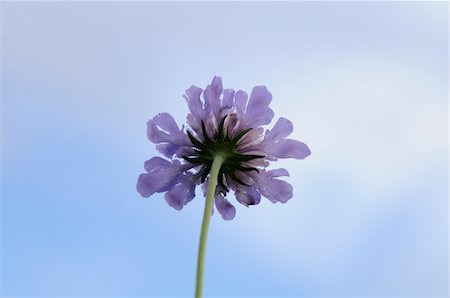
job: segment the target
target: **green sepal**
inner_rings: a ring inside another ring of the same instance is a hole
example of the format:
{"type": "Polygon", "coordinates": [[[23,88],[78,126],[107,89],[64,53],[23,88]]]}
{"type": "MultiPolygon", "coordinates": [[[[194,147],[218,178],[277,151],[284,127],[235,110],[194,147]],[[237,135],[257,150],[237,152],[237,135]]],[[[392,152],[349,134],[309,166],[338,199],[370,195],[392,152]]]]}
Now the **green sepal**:
{"type": "Polygon", "coordinates": [[[202,150],[206,149],[206,148],[205,144],[204,144],[195,138],[189,130],[187,130],[187,133],[189,138],[194,146],[202,150]]]}
{"type": "Polygon", "coordinates": [[[202,157],[196,156],[195,157],[183,156],[182,158],[187,161],[192,163],[201,164],[205,164],[203,163],[208,162],[208,160],[202,157]]]}
{"type": "Polygon", "coordinates": [[[209,145],[210,144],[214,143],[208,135],[206,129],[205,125],[203,120],[201,121],[202,127],[202,133],[204,138],[205,144],[209,145]]]}
{"type": "Polygon", "coordinates": [[[213,163],[208,163],[204,165],[202,169],[203,171],[201,179],[202,184],[206,179],[211,170],[212,164],[213,163]]]}
{"type": "Polygon", "coordinates": [[[196,137],[189,131],[187,131],[188,136],[192,143],[193,152],[188,156],[183,156],[183,159],[193,164],[202,166],[198,173],[201,174],[201,182],[203,183],[211,173],[213,161],[218,153],[223,157],[223,161],[220,167],[218,175],[218,182],[219,190],[222,194],[226,195],[229,189],[226,185],[227,179],[231,179],[237,183],[246,186],[250,186],[238,177],[238,171],[247,172],[254,171],[259,173],[258,169],[246,163],[252,160],[266,157],[262,155],[252,154],[241,154],[236,150],[236,146],[243,137],[253,129],[249,128],[240,131],[231,137],[228,130],[225,126],[226,115],[221,120],[215,133],[212,137],[208,135],[204,121],[201,121],[201,125],[203,140],[202,142],[200,134],[196,137]]]}
{"type": "Polygon", "coordinates": [[[253,167],[245,167],[239,164],[235,166],[236,169],[240,171],[257,171],[255,172],[259,173],[259,170],[257,168],[253,167]]]}
{"type": "Polygon", "coordinates": [[[237,154],[237,153],[232,155],[231,159],[236,162],[244,162],[249,161],[254,159],[263,158],[266,156],[260,155],[251,154],[247,155],[243,154],[237,154]]]}
{"type": "Polygon", "coordinates": [[[223,143],[224,139],[224,123],[227,116],[226,114],[222,119],[219,125],[217,136],[217,143],[223,143]]]}
{"type": "Polygon", "coordinates": [[[236,176],[235,172],[232,172],[228,173],[228,174],[232,180],[233,179],[236,182],[242,185],[247,186],[251,186],[247,184],[240,179],[236,176]]]}
{"type": "Polygon", "coordinates": [[[245,129],[240,132],[231,140],[230,145],[234,149],[240,139],[250,131],[253,129],[251,128],[247,128],[249,129],[245,129]]]}
{"type": "Polygon", "coordinates": [[[229,191],[228,187],[224,185],[226,184],[224,183],[225,175],[223,168],[221,168],[220,172],[219,170],[218,182],[220,186],[221,187],[225,190],[225,194],[229,191]]]}

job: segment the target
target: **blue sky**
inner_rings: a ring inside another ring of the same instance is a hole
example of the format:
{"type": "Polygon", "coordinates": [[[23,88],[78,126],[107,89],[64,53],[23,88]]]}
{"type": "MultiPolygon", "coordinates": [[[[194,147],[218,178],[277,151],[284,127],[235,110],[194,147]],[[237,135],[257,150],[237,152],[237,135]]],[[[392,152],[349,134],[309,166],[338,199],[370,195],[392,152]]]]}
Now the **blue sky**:
{"type": "Polygon", "coordinates": [[[205,296],[448,296],[448,168],[448,77],[447,2],[307,2],[263,3],[37,2],[2,2],[2,162],[2,292],[3,296],[192,296],[198,240],[203,204],[201,194],[180,213],[167,206],[161,194],[143,200],[135,190],[136,178],[143,170],[143,162],[158,153],[146,138],[146,121],[159,112],[170,112],[181,126],[188,110],[181,95],[192,84],[205,87],[215,75],[222,76],[225,87],[250,91],[253,85],[266,85],[274,96],[272,107],[277,115],[293,120],[293,137],[309,144],[313,155],[302,161],[279,161],[280,167],[287,167],[292,175],[287,179],[294,187],[294,198],[286,204],[272,204],[266,200],[251,209],[238,205],[236,218],[228,223],[213,215],[207,252],[205,296]]]}

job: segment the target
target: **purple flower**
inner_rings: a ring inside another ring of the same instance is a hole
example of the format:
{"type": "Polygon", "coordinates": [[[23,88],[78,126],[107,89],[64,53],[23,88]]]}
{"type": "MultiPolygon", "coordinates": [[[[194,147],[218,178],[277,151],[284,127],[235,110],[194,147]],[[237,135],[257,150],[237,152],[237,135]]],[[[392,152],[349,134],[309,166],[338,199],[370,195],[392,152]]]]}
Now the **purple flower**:
{"type": "Polygon", "coordinates": [[[263,86],[254,87],[249,98],[246,92],[241,90],[223,89],[221,77],[214,77],[211,84],[204,89],[191,85],[185,96],[190,112],[187,116],[188,129],[179,128],[172,116],[167,113],[159,114],[147,122],[148,127],[147,134],[150,141],[156,144],[156,149],[170,160],[154,156],[143,165],[147,173],[139,175],[137,190],[143,197],[148,197],[157,192],[164,192],[167,203],[175,209],[180,210],[195,197],[195,186],[205,183],[209,175],[215,154],[219,153],[226,158],[220,169],[214,203],[217,210],[225,220],[234,219],[236,209],[226,197],[229,192],[233,191],[237,201],[246,206],[259,204],[262,195],[274,203],[278,202],[285,203],[293,196],[292,185],[277,178],[290,175],[286,169],[278,169],[268,170],[269,163],[280,158],[288,158],[303,159],[311,153],[307,145],[299,141],[286,138],[293,132],[293,125],[289,120],[281,117],[270,130],[262,128],[273,120],[274,113],[269,107],[273,95],[263,86]]]}

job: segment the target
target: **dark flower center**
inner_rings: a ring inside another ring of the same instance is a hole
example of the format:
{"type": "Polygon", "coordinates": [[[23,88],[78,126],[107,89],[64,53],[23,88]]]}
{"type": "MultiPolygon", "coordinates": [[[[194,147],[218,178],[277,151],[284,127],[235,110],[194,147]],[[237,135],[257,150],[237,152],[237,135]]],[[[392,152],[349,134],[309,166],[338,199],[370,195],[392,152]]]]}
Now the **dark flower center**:
{"type": "Polygon", "coordinates": [[[215,134],[212,138],[207,133],[204,122],[202,120],[202,132],[204,140],[203,142],[194,137],[190,131],[187,131],[188,136],[192,143],[195,153],[189,156],[183,156],[184,159],[189,162],[195,164],[202,165],[200,172],[202,173],[201,182],[204,182],[211,170],[211,167],[215,156],[219,154],[224,158],[224,161],[219,172],[219,177],[218,182],[222,193],[225,194],[229,191],[224,182],[226,177],[230,178],[241,185],[249,185],[244,182],[236,175],[238,171],[244,172],[253,171],[259,172],[257,168],[248,166],[246,163],[254,159],[263,158],[266,156],[250,154],[241,154],[235,150],[240,139],[253,129],[248,128],[238,132],[232,137],[228,134],[228,130],[224,129],[225,120],[227,116],[224,115],[215,134]]]}

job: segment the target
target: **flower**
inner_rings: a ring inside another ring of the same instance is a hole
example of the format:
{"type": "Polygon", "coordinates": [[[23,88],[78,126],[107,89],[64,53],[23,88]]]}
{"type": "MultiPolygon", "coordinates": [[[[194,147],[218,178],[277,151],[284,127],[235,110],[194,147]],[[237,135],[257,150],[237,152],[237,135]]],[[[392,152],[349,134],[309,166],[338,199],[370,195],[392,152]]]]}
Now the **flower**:
{"type": "Polygon", "coordinates": [[[293,196],[292,185],[277,178],[290,175],[286,169],[267,170],[268,165],[279,158],[288,158],[303,159],[311,153],[307,145],[299,141],[286,138],[293,132],[293,125],[288,119],[280,117],[271,130],[262,128],[273,120],[274,113],[269,107],[273,95],[263,86],[254,87],[249,98],[246,92],[223,89],[221,77],[215,77],[205,90],[192,85],[184,95],[190,111],[187,117],[188,128],[179,128],[171,114],[162,113],[149,120],[147,134],[150,141],[156,144],[156,149],[170,160],[155,156],[143,164],[146,171],[138,177],[137,190],[143,197],[148,197],[155,193],[165,193],[165,200],[171,207],[180,210],[195,197],[195,186],[202,184],[204,192],[215,154],[220,154],[225,158],[219,172],[218,183],[215,194],[214,205],[224,220],[234,219],[236,210],[226,197],[229,192],[233,191],[237,201],[246,206],[257,205],[260,201],[262,195],[274,203],[278,202],[285,203],[293,196]]]}

